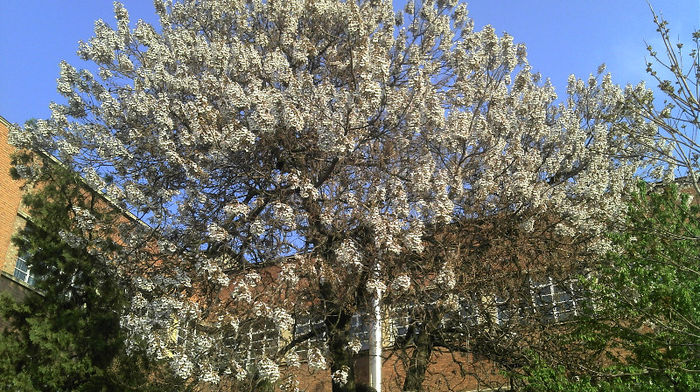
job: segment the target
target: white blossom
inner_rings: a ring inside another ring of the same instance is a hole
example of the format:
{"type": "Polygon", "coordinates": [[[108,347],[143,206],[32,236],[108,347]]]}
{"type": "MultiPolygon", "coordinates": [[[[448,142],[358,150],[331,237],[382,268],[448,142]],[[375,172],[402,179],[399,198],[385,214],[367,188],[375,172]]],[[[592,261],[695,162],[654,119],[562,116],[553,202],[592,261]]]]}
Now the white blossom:
{"type": "Polygon", "coordinates": [[[89,210],[75,206],[71,209],[73,210],[75,220],[77,225],[81,230],[85,230],[89,231],[93,229],[95,225],[95,218],[89,210]]]}
{"type": "Polygon", "coordinates": [[[294,318],[287,312],[283,309],[279,308],[275,308],[272,313],[272,319],[275,323],[275,327],[280,331],[291,331],[292,327],[294,323],[294,318]]]}
{"type": "Polygon", "coordinates": [[[347,383],[349,374],[349,368],[346,366],[344,366],[340,369],[335,371],[331,376],[333,382],[338,384],[340,385],[344,385],[347,383]]]}
{"type": "Polygon", "coordinates": [[[71,232],[68,232],[64,230],[59,230],[59,236],[64,243],[73,248],[77,248],[81,247],[84,243],[84,241],[82,237],[75,234],[71,232]]]}
{"type": "Polygon", "coordinates": [[[254,236],[259,236],[265,233],[265,227],[263,221],[259,220],[255,220],[250,226],[250,233],[254,236]]]}
{"type": "Polygon", "coordinates": [[[358,269],[362,268],[362,256],[358,249],[353,241],[348,239],[349,240],[345,240],[335,252],[336,257],[341,266],[344,266],[349,268],[358,269]]]}
{"type": "Polygon", "coordinates": [[[459,298],[456,294],[452,293],[451,293],[446,296],[442,302],[442,305],[446,308],[451,311],[455,311],[459,310],[460,306],[461,306],[459,298]]]}
{"type": "Polygon", "coordinates": [[[281,266],[280,275],[280,280],[287,283],[291,285],[296,285],[299,281],[299,277],[295,270],[294,266],[289,264],[285,264],[281,266]]]}
{"type": "Polygon", "coordinates": [[[381,281],[377,279],[370,279],[366,284],[366,290],[371,293],[373,293],[379,291],[381,292],[386,291],[386,285],[381,281]]]}
{"type": "Polygon", "coordinates": [[[447,290],[451,290],[455,287],[456,283],[456,277],[453,268],[447,265],[445,265],[440,269],[439,273],[435,279],[435,283],[440,287],[442,287],[447,290]]]}
{"type": "Polygon", "coordinates": [[[309,352],[308,356],[309,366],[312,369],[318,369],[323,370],[327,368],[327,364],[325,356],[318,348],[312,348],[309,352]]]}
{"type": "Polygon", "coordinates": [[[247,370],[234,361],[232,366],[233,368],[234,377],[239,381],[243,381],[247,378],[248,374],[247,370]]]}
{"type": "Polygon", "coordinates": [[[295,350],[290,350],[285,356],[285,362],[287,366],[292,367],[299,367],[301,363],[301,359],[298,354],[295,350]]]}
{"type": "Polygon", "coordinates": [[[399,292],[408,290],[409,289],[411,284],[411,280],[409,276],[403,274],[398,276],[393,280],[393,281],[391,285],[391,289],[395,291],[399,291],[399,292]]]}
{"type": "Polygon", "coordinates": [[[183,355],[175,355],[171,361],[171,365],[175,371],[178,376],[183,379],[187,379],[191,374],[194,368],[194,366],[190,360],[187,356],[183,354],[183,355]]]}
{"type": "Polygon", "coordinates": [[[210,367],[209,367],[202,373],[201,380],[207,383],[218,384],[220,380],[220,376],[210,367]]]}
{"type": "Polygon", "coordinates": [[[228,217],[236,217],[242,215],[244,215],[249,212],[249,208],[245,205],[236,201],[227,205],[223,207],[224,211],[228,217]]]}
{"type": "Polygon", "coordinates": [[[353,338],[348,343],[348,347],[349,351],[355,354],[359,353],[359,352],[362,348],[362,343],[359,339],[353,338]]]}
{"type": "Polygon", "coordinates": [[[257,364],[259,373],[261,378],[266,379],[273,382],[279,379],[280,373],[278,365],[273,361],[265,357],[259,360],[257,364]]]}
{"type": "Polygon", "coordinates": [[[528,219],[524,221],[521,225],[522,228],[527,232],[532,232],[534,229],[534,218],[528,218],[528,219]]]}

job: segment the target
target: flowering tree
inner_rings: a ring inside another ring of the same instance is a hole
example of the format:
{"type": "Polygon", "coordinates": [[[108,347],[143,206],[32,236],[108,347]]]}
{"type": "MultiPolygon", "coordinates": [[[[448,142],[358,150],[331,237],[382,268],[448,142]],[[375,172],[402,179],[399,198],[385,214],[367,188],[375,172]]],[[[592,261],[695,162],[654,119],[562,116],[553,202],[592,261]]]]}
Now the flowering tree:
{"type": "MultiPolygon", "coordinates": [[[[571,81],[567,103],[556,105],[554,89],[530,71],[523,46],[487,27],[475,32],[463,3],[431,0],[396,13],[389,1],[188,1],[155,3],[160,20],[159,29],[139,20],[132,29],[127,11],[116,3],[116,28],[98,20],[93,38],[79,47],[81,57],[96,64],[97,75],[62,63],[58,87],[68,104],[52,106],[52,118],[13,133],[15,145],[52,151],[94,186],[139,216],[147,225],[130,222],[107,223],[118,232],[124,248],[101,256],[118,274],[133,277],[132,309],[122,319],[134,345],[143,343],[154,356],[169,360],[182,378],[224,384],[238,379],[257,385],[280,379],[278,362],[296,363],[294,346],[323,335],[324,343],[308,352],[311,366],[330,366],[335,390],[354,390],[353,353],[358,347],[351,333],[353,315],[366,306],[370,291],[380,287],[398,291],[423,285],[433,271],[447,281],[441,299],[459,294],[453,276],[464,273],[458,259],[420,259],[428,240],[449,225],[473,226],[474,220],[507,215],[528,233],[554,211],[557,219],[543,229],[557,236],[582,239],[595,252],[607,249],[598,234],[624,209],[620,193],[653,152],[627,136],[632,132],[652,140],[654,129],[624,109],[630,93],[620,90],[609,78],[571,81]],[[276,350],[251,363],[242,348],[245,327],[271,323],[287,340],[276,350]],[[313,315],[321,324],[297,335],[302,313],[313,315]],[[409,256],[433,265],[415,269],[405,262],[409,256]]],[[[17,169],[31,178],[32,166],[17,169]]]]}

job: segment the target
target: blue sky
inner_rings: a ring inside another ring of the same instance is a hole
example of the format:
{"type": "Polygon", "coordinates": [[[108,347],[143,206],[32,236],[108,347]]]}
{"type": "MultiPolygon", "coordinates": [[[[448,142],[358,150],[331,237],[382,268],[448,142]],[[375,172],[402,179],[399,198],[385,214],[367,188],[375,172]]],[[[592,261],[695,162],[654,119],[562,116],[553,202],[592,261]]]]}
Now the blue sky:
{"type": "MultiPolygon", "coordinates": [[[[507,32],[528,46],[529,62],[535,70],[550,78],[559,91],[563,93],[569,73],[584,77],[595,72],[600,63],[606,63],[614,81],[620,85],[645,79],[645,40],[653,45],[658,42],[646,0],[472,0],[467,7],[478,29],[489,23],[500,33],[507,32]]],[[[30,118],[45,118],[49,116],[48,104],[52,101],[62,102],[55,89],[59,62],[64,59],[78,68],[85,67],[75,54],[79,40],[87,41],[92,35],[94,21],[101,18],[113,25],[112,0],[1,0],[0,6],[0,115],[9,121],[20,124],[30,118]]],[[[669,20],[673,35],[688,43],[692,30],[700,28],[700,0],[651,0],[652,6],[669,20]]],[[[124,0],[133,21],[140,18],[151,22],[155,21],[152,2],[148,0],[124,0]]]]}

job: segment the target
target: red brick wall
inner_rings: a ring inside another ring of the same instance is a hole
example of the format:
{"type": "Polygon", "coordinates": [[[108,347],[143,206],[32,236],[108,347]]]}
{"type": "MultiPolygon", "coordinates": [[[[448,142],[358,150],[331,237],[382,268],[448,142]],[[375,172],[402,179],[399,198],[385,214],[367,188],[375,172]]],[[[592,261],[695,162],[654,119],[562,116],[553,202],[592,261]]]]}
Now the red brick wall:
{"type": "Polygon", "coordinates": [[[9,124],[4,118],[0,117],[0,261],[3,270],[13,274],[16,257],[16,251],[11,244],[11,238],[20,222],[17,213],[20,206],[22,192],[20,188],[20,182],[12,179],[9,174],[11,161],[10,156],[15,149],[8,144],[8,128],[9,124]]]}
{"type": "MultiPolygon", "coordinates": [[[[471,391],[497,389],[508,385],[508,381],[491,361],[475,358],[470,354],[435,353],[431,359],[431,363],[426,374],[425,381],[423,385],[425,390],[438,392],[447,391],[471,391]]],[[[298,382],[301,390],[309,392],[323,392],[332,390],[330,371],[326,370],[310,370],[306,364],[302,364],[300,368],[282,368],[283,377],[288,374],[293,374],[298,382]]],[[[383,352],[385,358],[382,368],[382,391],[389,392],[401,392],[405,375],[405,371],[399,358],[389,350],[383,352]]],[[[368,357],[366,353],[357,356],[355,363],[355,379],[358,383],[368,385],[369,381],[369,366],[368,357]]]]}
{"type": "MultiPolygon", "coordinates": [[[[504,378],[495,366],[490,361],[477,359],[470,354],[450,353],[442,353],[436,352],[432,357],[428,368],[423,386],[426,391],[465,391],[482,390],[501,387],[508,384],[508,380],[504,378]]],[[[385,358],[382,368],[382,391],[391,392],[401,392],[405,375],[404,367],[398,356],[389,350],[385,350],[383,354],[385,358]]],[[[355,365],[356,380],[366,385],[369,381],[369,364],[367,355],[357,358],[355,365]]]]}

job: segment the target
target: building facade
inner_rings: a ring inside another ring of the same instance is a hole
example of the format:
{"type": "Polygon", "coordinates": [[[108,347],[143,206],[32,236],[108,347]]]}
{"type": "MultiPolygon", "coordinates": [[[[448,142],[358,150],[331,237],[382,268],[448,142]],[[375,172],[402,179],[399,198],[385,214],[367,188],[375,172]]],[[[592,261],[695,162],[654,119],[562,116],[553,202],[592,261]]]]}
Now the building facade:
{"type": "Polygon", "coordinates": [[[23,228],[27,221],[27,215],[22,205],[22,182],[14,179],[10,176],[11,158],[14,148],[8,143],[8,137],[10,125],[8,121],[0,116],[0,260],[1,264],[0,275],[0,291],[10,292],[14,297],[19,298],[23,297],[27,290],[32,287],[36,277],[29,268],[23,255],[19,254],[18,250],[12,243],[12,237],[19,229],[23,228]]]}

